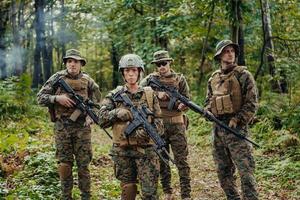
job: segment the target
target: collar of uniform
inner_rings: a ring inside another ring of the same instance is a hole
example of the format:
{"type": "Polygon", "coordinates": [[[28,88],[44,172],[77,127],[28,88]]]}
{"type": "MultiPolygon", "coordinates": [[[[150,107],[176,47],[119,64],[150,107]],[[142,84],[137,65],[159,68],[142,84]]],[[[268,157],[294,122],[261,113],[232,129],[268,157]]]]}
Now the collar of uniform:
{"type": "Polygon", "coordinates": [[[228,73],[232,72],[237,65],[238,64],[233,63],[235,64],[231,64],[227,69],[222,69],[222,67],[221,65],[221,69],[220,67],[222,73],[224,74],[228,74],[228,73]]]}
{"type": "Polygon", "coordinates": [[[155,76],[161,77],[168,78],[174,77],[176,74],[176,73],[172,68],[170,71],[171,73],[169,75],[165,76],[160,75],[159,72],[155,72],[154,75],[155,76]]]}
{"type": "Polygon", "coordinates": [[[80,70],[79,74],[78,74],[74,76],[70,74],[67,70],[66,68],[65,72],[65,76],[71,79],[78,79],[82,77],[83,75],[83,74],[80,70]]]}
{"type": "MultiPolygon", "coordinates": [[[[124,85],[123,90],[123,91],[127,93],[131,93],[126,85],[124,85]]],[[[139,86],[138,87],[137,93],[143,92],[143,87],[139,86]]]]}

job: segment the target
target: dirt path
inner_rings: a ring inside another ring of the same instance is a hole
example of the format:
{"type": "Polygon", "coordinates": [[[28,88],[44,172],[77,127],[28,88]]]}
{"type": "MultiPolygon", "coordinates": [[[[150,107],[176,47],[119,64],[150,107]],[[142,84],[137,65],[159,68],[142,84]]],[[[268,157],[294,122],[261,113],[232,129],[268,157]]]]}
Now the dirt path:
{"type": "MultiPolygon", "coordinates": [[[[208,144],[204,148],[200,148],[195,145],[190,144],[189,147],[190,154],[189,157],[189,162],[191,167],[192,187],[192,199],[198,200],[208,200],[215,199],[222,200],[223,195],[221,190],[218,184],[210,149],[208,144]]],[[[94,186],[93,191],[98,190],[97,186],[109,183],[111,187],[115,187],[116,191],[119,183],[114,179],[113,174],[113,165],[106,151],[110,148],[111,141],[107,138],[103,132],[96,129],[93,134],[94,156],[94,160],[92,166],[93,178],[94,186]]],[[[174,165],[172,168],[172,183],[176,199],[180,199],[180,190],[177,170],[174,165]]],[[[159,193],[162,193],[161,189],[159,189],[159,193]]],[[[102,199],[106,199],[108,197],[102,197],[102,199]]],[[[106,192],[106,195],[101,194],[104,196],[108,195],[106,192]]],[[[116,198],[111,197],[112,200],[116,198]]],[[[99,193],[99,191],[95,193],[99,193]]]]}
{"type": "MultiPolygon", "coordinates": [[[[203,136],[196,139],[189,138],[189,161],[191,169],[192,184],[192,200],[225,200],[224,194],[219,185],[214,163],[211,154],[211,147],[209,141],[209,136],[203,136]],[[191,140],[196,140],[202,144],[200,145],[195,145],[195,141],[191,142],[191,140]]],[[[93,134],[94,158],[91,166],[93,186],[93,199],[117,200],[120,193],[119,186],[119,182],[114,178],[113,169],[113,164],[108,154],[112,142],[107,137],[104,132],[95,129],[93,134]]],[[[261,200],[295,200],[298,198],[292,198],[288,197],[288,191],[281,190],[272,186],[272,180],[263,180],[258,183],[258,192],[259,190],[261,200]]],[[[180,200],[180,194],[178,174],[175,166],[172,166],[172,183],[176,199],[180,200]]],[[[159,189],[160,199],[162,199],[161,185],[159,189]]]]}

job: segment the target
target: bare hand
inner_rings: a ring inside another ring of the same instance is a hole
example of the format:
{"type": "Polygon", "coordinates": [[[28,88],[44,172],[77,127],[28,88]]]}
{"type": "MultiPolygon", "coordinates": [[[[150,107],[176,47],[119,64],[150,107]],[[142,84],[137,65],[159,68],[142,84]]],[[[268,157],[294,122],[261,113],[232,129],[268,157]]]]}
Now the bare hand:
{"type": "Polygon", "coordinates": [[[203,111],[207,112],[205,113],[212,117],[215,117],[213,113],[206,109],[203,111]]]}
{"type": "Polygon", "coordinates": [[[63,95],[57,95],[55,101],[61,105],[65,107],[74,107],[75,104],[76,103],[65,94],[61,94],[63,95]]]}
{"type": "Polygon", "coordinates": [[[178,110],[183,111],[187,110],[188,108],[185,104],[181,103],[179,103],[178,108],[178,110]]]}
{"type": "Polygon", "coordinates": [[[157,99],[164,100],[168,100],[169,99],[169,95],[165,92],[158,92],[157,97],[159,98],[157,99]]]}
{"type": "Polygon", "coordinates": [[[232,118],[230,121],[228,126],[231,128],[236,128],[237,126],[237,122],[236,118],[232,118]]]}
{"type": "Polygon", "coordinates": [[[85,121],[84,126],[88,126],[94,123],[94,122],[90,116],[86,116],[86,120],[85,121]]]}

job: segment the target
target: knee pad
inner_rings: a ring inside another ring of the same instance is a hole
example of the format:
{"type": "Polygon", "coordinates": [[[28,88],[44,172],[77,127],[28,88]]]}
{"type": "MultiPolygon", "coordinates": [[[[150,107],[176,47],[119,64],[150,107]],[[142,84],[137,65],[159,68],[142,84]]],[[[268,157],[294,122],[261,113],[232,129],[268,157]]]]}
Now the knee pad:
{"type": "Polygon", "coordinates": [[[137,194],[137,185],[134,183],[121,183],[122,194],[121,195],[121,200],[135,200],[135,198],[137,194]]]}
{"type": "Polygon", "coordinates": [[[59,175],[61,180],[64,180],[72,176],[72,165],[67,163],[60,163],[58,167],[58,169],[59,175]]]}

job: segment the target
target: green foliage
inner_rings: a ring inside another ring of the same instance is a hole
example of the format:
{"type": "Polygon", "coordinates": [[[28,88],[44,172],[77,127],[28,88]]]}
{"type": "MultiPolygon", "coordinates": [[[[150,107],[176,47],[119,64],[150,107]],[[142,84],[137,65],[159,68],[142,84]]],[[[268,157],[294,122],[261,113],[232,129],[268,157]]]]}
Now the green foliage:
{"type": "MultiPolygon", "coordinates": [[[[297,189],[298,186],[299,188],[300,180],[300,161],[294,161],[288,158],[282,158],[278,156],[274,156],[267,155],[263,156],[259,156],[256,158],[256,162],[257,170],[256,172],[259,180],[263,181],[268,180],[272,180],[273,183],[278,182],[279,182],[278,188],[279,187],[283,187],[289,190],[293,190],[297,189]]],[[[298,156],[299,154],[299,149],[298,151],[298,156]]]]}
{"type": "Polygon", "coordinates": [[[33,153],[25,158],[25,168],[13,178],[13,182],[16,187],[7,194],[7,199],[58,199],[60,194],[59,179],[57,171],[55,156],[53,149],[49,151],[49,148],[45,153],[41,152],[37,153],[33,153]]]}
{"type": "Polygon", "coordinates": [[[6,128],[2,128],[0,131],[0,152],[5,153],[9,153],[15,151],[20,151],[24,150],[27,146],[28,141],[29,139],[29,135],[27,131],[22,129],[20,126],[22,126],[22,124],[11,122],[11,124],[6,128]]]}
{"type": "Polygon", "coordinates": [[[13,119],[17,119],[21,117],[25,112],[27,112],[29,107],[32,94],[30,86],[31,86],[31,79],[29,75],[27,74],[23,74],[20,78],[16,77],[11,77],[5,80],[0,82],[0,119],[10,118],[13,119]]]}
{"type": "Polygon", "coordinates": [[[0,133],[0,152],[7,154],[14,151],[14,152],[23,151],[27,146],[29,139],[30,134],[35,134],[39,132],[44,125],[45,119],[45,113],[43,109],[36,105],[35,98],[36,95],[31,95],[33,94],[30,88],[31,80],[27,74],[23,74],[20,78],[12,77],[6,80],[0,82],[0,118],[2,122],[0,125],[1,128],[0,133]]]}

